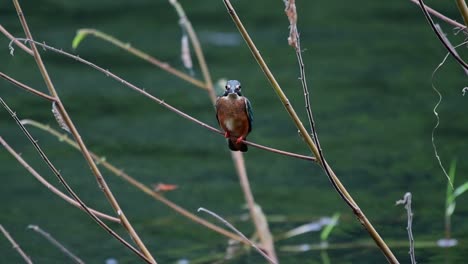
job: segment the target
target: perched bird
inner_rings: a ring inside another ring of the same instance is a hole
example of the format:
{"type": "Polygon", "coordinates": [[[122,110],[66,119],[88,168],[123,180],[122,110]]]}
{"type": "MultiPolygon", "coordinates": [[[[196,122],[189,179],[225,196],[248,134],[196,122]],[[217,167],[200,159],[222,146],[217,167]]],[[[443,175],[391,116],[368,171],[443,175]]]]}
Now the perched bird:
{"type": "Polygon", "coordinates": [[[241,85],[239,81],[235,80],[229,80],[226,84],[225,89],[226,89],[223,95],[218,97],[216,101],[216,116],[219,124],[225,132],[225,136],[228,140],[228,145],[231,150],[245,152],[248,150],[247,145],[241,142],[241,141],[246,139],[247,135],[251,132],[252,128],[253,114],[251,105],[248,99],[241,94],[241,85]]]}

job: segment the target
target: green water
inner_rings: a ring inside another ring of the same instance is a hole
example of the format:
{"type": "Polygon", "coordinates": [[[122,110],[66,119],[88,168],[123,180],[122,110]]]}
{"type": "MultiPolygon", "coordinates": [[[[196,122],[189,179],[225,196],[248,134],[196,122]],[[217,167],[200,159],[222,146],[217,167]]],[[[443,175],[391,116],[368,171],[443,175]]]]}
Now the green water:
{"type": "MultiPolygon", "coordinates": [[[[431,31],[418,8],[407,1],[363,1],[341,2],[298,1],[299,23],[312,104],[324,153],[332,167],[368,217],[402,263],[409,263],[406,228],[406,212],[393,204],[408,191],[413,192],[414,230],[416,246],[442,238],[446,181],[434,157],[430,134],[436,120],[431,110],[438,98],[431,88],[431,75],[446,53],[431,31]]],[[[225,140],[220,136],[187,121],[105,76],[72,60],[47,52],[42,52],[48,69],[62,99],[85,141],[91,149],[144,183],[166,182],[179,185],[179,189],[165,196],[193,212],[200,206],[213,210],[228,219],[248,236],[253,232],[252,223],[240,219],[247,211],[225,140]]],[[[329,238],[331,245],[351,244],[351,248],[328,250],[330,263],[385,263],[385,258],[375,246],[359,247],[360,243],[369,243],[370,238],[333,189],[322,171],[314,164],[250,148],[245,157],[253,191],[257,202],[271,219],[270,227],[273,234],[278,235],[301,224],[340,212],[340,222],[329,238]],[[285,216],[285,221],[275,221],[274,216],[285,216]]],[[[36,263],[70,263],[67,258],[26,227],[34,223],[48,231],[88,263],[103,263],[106,258],[115,258],[121,263],[136,263],[137,258],[112,238],[83,213],[60,200],[35,180],[5,151],[1,149],[0,222],[36,263]]],[[[23,8],[35,39],[71,51],[71,42],[77,28],[92,27],[107,32],[182,70],[179,54],[181,32],[176,14],[167,1],[25,1],[23,8]]],[[[181,1],[200,37],[213,78],[239,79],[253,106],[255,114],[254,128],[248,139],[258,143],[303,154],[309,154],[293,124],[242,40],[233,46],[218,46],[209,38],[216,32],[233,33],[235,43],[237,32],[221,1],[181,1]]],[[[226,249],[226,238],[189,221],[105,171],[105,176],[127,215],[159,263],[173,263],[179,259],[216,261],[226,249]]],[[[178,108],[216,127],[216,119],[206,93],[99,40],[88,38],[75,53],[119,75],[178,108]]],[[[232,1],[250,33],[298,113],[306,124],[303,98],[295,55],[286,42],[288,27],[281,1],[232,1]]],[[[461,89],[467,85],[462,69],[449,59],[433,80],[445,97],[438,110],[441,121],[436,140],[443,163],[447,166],[452,158],[458,157],[457,184],[466,181],[468,148],[466,115],[468,98],[461,96],[461,89]]],[[[31,128],[34,136],[79,195],[90,205],[108,213],[112,212],[80,154],[43,132],[31,128]]],[[[468,256],[467,195],[460,197],[452,220],[453,236],[459,240],[459,246],[449,249],[430,247],[416,249],[417,263],[462,263],[468,256]]],[[[20,117],[33,119],[56,126],[50,104],[1,81],[0,95],[20,117]]],[[[44,92],[45,87],[33,59],[17,48],[14,57],[9,55],[8,41],[3,35],[0,39],[0,71],[44,92]]],[[[53,184],[60,186],[7,113],[0,110],[0,135],[53,184]]],[[[281,263],[324,263],[320,252],[289,253],[281,250],[284,246],[320,242],[317,232],[277,242],[276,246],[281,263]]],[[[17,36],[24,36],[11,3],[0,6],[0,23],[17,36]]],[[[0,238],[1,263],[21,263],[21,259],[4,238],[0,238]]],[[[263,263],[262,258],[252,250],[229,263],[263,263]]],[[[459,20],[455,4],[435,6],[446,14],[459,20]]],[[[463,36],[451,37],[454,43],[462,42],[463,36]]],[[[110,224],[126,238],[123,228],[110,224]]],[[[200,70],[195,68],[195,77],[201,78],[200,70]]],[[[451,34],[451,27],[443,26],[451,34]]]]}

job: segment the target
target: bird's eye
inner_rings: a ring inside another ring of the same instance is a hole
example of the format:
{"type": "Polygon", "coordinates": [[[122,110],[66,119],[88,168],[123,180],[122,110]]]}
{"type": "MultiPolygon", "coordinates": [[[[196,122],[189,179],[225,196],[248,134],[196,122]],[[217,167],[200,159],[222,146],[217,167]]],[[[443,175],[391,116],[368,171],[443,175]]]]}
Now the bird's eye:
{"type": "Polygon", "coordinates": [[[239,86],[238,84],[236,87],[236,90],[240,90],[241,88],[240,84],[239,86]]]}
{"type": "Polygon", "coordinates": [[[225,87],[226,89],[230,89],[230,85],[226,85],[225,87]]]}

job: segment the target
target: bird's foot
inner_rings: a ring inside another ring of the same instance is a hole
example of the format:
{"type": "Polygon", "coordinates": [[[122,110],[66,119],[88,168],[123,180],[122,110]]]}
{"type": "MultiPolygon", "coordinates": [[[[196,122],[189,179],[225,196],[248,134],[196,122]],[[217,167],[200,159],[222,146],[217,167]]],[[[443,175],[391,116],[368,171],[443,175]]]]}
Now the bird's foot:
{"type": "Polygon", "coordinates": [[[226,131],[224,135],[225,138],[230,138],[231,137],[229,132],[226,131]]]}
{"type": "Polygon", "coordinates": [[[244,137],[239,137],[238,139],[237,137],[236,144],[240,144],[244,139],[244,137]]]}

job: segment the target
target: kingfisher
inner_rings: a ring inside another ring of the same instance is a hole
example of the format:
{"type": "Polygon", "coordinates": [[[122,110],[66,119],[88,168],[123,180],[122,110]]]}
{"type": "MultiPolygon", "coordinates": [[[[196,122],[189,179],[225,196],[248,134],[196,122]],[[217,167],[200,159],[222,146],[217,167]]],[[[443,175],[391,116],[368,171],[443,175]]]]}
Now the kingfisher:
{"type": "Polygon", "coordinates": [[[251,105],[248,99],[241,94],[241,83],[235,79],[227,81],[223,95],[218,97],[216,101],[216,116],[219,124],[225,132],[226,139],[227,137],[229,149],[233,151],[247,152],[248,148],[246,144],[242,142],[252,130],[253,114],[251,105]]]}

